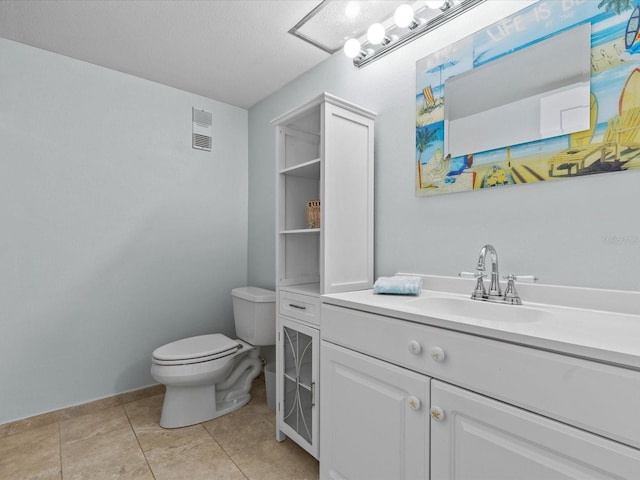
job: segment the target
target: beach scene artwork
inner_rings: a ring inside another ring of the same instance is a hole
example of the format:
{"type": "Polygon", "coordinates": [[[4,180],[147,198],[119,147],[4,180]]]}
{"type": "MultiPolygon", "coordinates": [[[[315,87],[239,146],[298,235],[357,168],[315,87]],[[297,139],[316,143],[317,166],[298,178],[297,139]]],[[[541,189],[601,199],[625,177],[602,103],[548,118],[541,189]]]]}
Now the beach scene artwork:
{"type": "Polygon", "coordinates": [[[550,0],[536,3],[518,13],[416,62],[416,194],[422,196],[460,192],[546,181],[554,181],[614,172],[623,172],[640,169],[640,0],[550,0]],[[586,22],[591,24],[590,129],[535,141],[452,157],[445,154],[445,79],[473,69],[586,22]]]}

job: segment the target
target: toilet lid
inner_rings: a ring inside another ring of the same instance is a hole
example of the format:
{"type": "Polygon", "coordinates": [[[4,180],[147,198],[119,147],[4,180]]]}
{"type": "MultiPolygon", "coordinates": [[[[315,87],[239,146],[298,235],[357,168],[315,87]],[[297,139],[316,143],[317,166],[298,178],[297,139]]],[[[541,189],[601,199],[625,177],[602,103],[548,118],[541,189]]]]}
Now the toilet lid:
{"type": "Polygon", "coordinates": [[[177,364],[192,363],[206,361],[232,354],[242,346],[237,342],[231,339],[222,334],[210,334],[187,338],[172,342],[156,349],[152,355],[153,359],[162,364],[177,364]]]}

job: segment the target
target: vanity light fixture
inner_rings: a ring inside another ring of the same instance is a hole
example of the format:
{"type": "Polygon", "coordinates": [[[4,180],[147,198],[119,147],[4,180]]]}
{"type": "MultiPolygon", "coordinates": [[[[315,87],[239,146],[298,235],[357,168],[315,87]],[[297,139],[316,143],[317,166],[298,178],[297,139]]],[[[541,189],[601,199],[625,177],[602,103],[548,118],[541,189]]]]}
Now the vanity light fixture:
{"type": "Polygon", "coordinates": [[[367,39],[371,44],[378,45],[386,45],[390,43],[393,39],[386,35],[385,27],[380,23],[374,23],[368,28],[367,33],[367,39]]]}
{"type": "Polygon", "coordinates": [[[349,58],[364,57],[374,53],[373,49],[367,49],[367,51],[362,50],[361,44],[357,39],[351,38],[345,43],[344,50],[345,55],[349,58]]]}
{"type": "Polygon", "coordinates": [[[394,14],[394,22],[397,27],[402,28],[408,28],[412,30],[420,25],[420,21],[414,17],[414,10],[409,4],[404,4],[399,6],[396,10],[394,14]]]}
{"type": "Polygon", "coordinates": [[[352,60],[355,66],[359,68],[431,31],[487,0],[405,0],[381,1],[359,0],[322,0],[318,5],[290,29],[289,33],[310,44],[332,55],[341,50],[352,60]],[[370,29],[370,38],[366,35],[370,29]]]}
{"type": "Polygon", "coordinates": [[[391,16],[370,26],[365,37],[357,38],[348,38],[344,44],[344,52],[348,58],[352,58],[355,66],[360,68],[429,32],[487,0],[423,0],[409,4],[400,5],[391,16]]]}
{"type": "Polygon", "coordinates": [[[451,7],[451,1],[449,0],[426,0],[425,2],[428,8],[433,9],[439,9],[443,11],[451,7]]]}
{"type": "Polygon", "coordinates": [[[374,53],[373,49],[362,50],[360,42],[356,39],[353,38],[346,41],[344,48],[344,52],[347,57],[352,59],[359,58],[363,58],[374,53]]]}
{"type": "Polygon", "coordinates": [[[358,40],[354,38],[349,38],[345,43],[344,47],[344,51],[345,55],[349,58],[355,58],[358,56],[364,56],[367,54],[361,49],[361,45],[358,40]]]}

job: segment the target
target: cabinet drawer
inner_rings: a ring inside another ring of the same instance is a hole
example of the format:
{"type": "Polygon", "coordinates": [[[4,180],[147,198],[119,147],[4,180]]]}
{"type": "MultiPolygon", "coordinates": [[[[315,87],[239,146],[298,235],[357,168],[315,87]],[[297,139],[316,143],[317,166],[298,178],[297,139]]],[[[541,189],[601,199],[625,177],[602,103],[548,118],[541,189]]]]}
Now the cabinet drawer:
{"type": "Polygon", "coordinates": [[[286,316],[311,323],[317,325],[320,323],[319,316],[319,297],[295,293],[281,290],[280,292],[279,313],[286,316]]]}
{"type": "Polygon", "coordinates": [[[640,372],[564,355],[369,313],[322,304],[322,339],[338,344],[526,409],[579,427],[618,441],[640,448],[640,409],[636,406],[640,394],[640,372]]]}

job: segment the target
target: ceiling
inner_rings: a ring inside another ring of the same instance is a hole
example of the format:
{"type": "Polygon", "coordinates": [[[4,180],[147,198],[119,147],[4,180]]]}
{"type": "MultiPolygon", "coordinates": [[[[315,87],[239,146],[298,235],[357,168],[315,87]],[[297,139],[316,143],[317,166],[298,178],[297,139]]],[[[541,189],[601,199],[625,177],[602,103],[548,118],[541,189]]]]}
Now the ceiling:
{"type": "Polygon", "coordinates": [[[321,0],[213,0],[205,1],[187,0],[0,0],[0,36],[5,38],[123,72],[247,109],[331,55],[287,32],[319,4],[321,0]]]}

